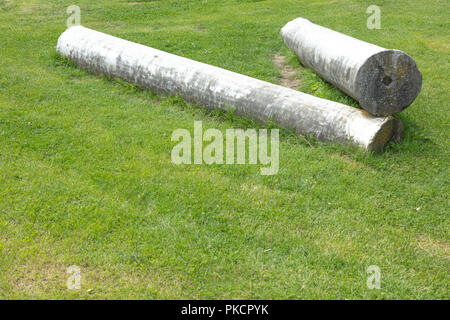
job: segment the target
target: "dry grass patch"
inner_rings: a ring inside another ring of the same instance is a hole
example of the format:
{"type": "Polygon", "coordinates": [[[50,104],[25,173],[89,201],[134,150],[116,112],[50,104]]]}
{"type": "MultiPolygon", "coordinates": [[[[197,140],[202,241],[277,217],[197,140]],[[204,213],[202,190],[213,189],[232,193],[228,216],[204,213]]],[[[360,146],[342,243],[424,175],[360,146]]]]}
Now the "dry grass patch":
{"type": "Polygon", "coordinates": [[[286,63],[286,57],[278,54],[273,55],[273,62],[275,66],[279,69],[281,75],[280,84],[283,86],[293,89],[297,89],[300,85],[300,79],[296,78],[296,75],[298,71],[291,66],[287,64],[286,63]]]}

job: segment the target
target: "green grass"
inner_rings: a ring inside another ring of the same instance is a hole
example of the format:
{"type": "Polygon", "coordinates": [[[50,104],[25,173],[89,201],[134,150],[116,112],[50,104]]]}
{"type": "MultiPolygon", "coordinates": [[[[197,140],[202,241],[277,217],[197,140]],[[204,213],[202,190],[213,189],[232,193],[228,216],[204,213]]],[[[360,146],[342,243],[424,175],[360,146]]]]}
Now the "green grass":
{"type": "Polygon", "coordinates": [[[374,1],[252,1],[248,0],[86,1],[0,0],[0,298],[116,298],[161,299],[165,298],[412,299],[449,299],[449,73],[449,1],[395,0],[376,1],[382,12],[382,30],[367,30],[365,9],[374,1]],[[400,49],[412,55],[423,74],[423,90],[412,106],[398,115],[405,125],[405,139],[377,155],[362,153],[354,148],[312,141],[312,145],[284,130],[280,142],[280,172],[273,176],[261,176],[257,165],[173,165],[170,159],[172,132],[179,127],[192,130],[194,120],[203,120],[203,128],[235,128],[255,125],[231,115],[202,111],[177,99],[160,97],[119,81],[90,75],[55,55],[56,38],[65,30],[66,8],[73,4],[80,5],[83,25],[100,31],[278,84],[280,73],[271,61],[274,54],[286,55],[290,65],[298,69],[302,91],[356,106],[355,102],[302,66],[281,40],[279,29],[289,20],[299,16],[311,18],[314,22],[384,47],[400,49]],[[73,264],[82,268],[82,290],[71,291],[66,288],[66,268],[73,264]],[[372,264],[381,267],[381,290],[368,290],[366,268],[372,264]]]}

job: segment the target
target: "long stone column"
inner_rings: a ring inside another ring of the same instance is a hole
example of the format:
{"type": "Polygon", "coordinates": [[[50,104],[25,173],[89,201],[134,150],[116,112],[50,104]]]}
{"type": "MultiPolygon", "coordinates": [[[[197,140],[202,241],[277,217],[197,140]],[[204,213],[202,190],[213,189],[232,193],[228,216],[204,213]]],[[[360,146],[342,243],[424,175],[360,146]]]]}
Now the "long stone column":
{"type": "Polygon", "coordinates": [[[422,85],[422,76],[414,60],[404,52],[397,50],[389,50],[351,37],[315,24],[305,18],[298,18],[284,25],[281,34],[289,48],[295,52],[302,63],[315,71],[326,80],[334,85],[358,101],[363,109],[376,116],[388,116],[399,112],[410,105],[415,99],[419,93],[422,85]]]}
{"type": "Polygon", "coordinates": [[[321,140],[337,142],[354,143],[369,151],[378,151],[392,139],[398,139],[402,130],[400,121],[392,117],[373,117],[363,110],[319,98],[290,89],[175,55],[105,34],[80,26],[75,26],[65,31],[58,39],[57,50],[60,54],[72,60],[80,67],[95,73],[101,73],[112,77],[116,77],[162,94],[182,96],[186,101],[209,108],[226,110],[230,107],[237,114],[263,122],[273,121],[282,127],[293,129],[300,134],[310,134],[321,140]]]}

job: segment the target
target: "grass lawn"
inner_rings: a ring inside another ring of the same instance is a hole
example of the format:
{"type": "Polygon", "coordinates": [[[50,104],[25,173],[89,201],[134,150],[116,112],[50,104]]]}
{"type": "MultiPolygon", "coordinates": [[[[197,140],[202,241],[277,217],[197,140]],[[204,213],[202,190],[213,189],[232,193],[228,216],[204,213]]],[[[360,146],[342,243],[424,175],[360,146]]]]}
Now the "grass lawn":
{"type": "Polygon", "coordinates": [[[162,1],[90,0],[0,0],[0,298],[63,299],[131,298],[142,299],[220,298],[285,299],[449,299],[449,149],[450,3],[446,0],[343,0],[337,1],[301,0],[166,0],[162,1]],[[382,154],[366,154],[352,147],[304,140],[287,131],[281,131],[279,174],[262,177],[258,165],[176,165],[171,162],[172,132],[179,127],[193,131],[194,120],[203,121],[204,130],[255,127],[253,123],[229,114],[205,112],[176,98],[161,97],[116,80],[107,79],[79,70],[54,52],[58,37],[66,28],[67,6],[75,4],[81,8],[81,23],[90,28],[267,81],[280,84],[283,72],[274,62],[274,56],[285,56],[286,64],[299,77],[298,90],[355,106],[356,102],[319,78],[313,71],[304,68],[284,44],[278,30],[288,21],[300,15],[328,27],[387,48],[402,49],[415,59],[423,75],[423,89],[413,105],[397,116],[405,123],[404,141],[389,145],[382,154]],[[372,4],[380,5],[382,17],[381,30],[366,29],[366,8],[372,4]],[[81,268],[81,290],[68,290],[66,269],[73,264],[81,268]],[[367,288],[368,266],[375,265],[381,269],[381,290],[367,288]]]}

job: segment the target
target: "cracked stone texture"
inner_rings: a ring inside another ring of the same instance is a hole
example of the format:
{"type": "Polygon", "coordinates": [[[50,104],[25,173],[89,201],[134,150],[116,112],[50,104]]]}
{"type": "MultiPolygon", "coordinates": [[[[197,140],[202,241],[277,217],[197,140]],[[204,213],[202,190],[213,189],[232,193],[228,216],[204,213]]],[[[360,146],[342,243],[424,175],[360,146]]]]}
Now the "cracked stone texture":
{"type": "Polygon", "coordinates": [[[310,134],[321,140],[356,144],[369,151],[379,151],[391,140],[399,139],[402,130],[401,121],[392,117],[374,117],[364,111],[349,106],[319,98],[294,90],[175,55],[115,37],[80,26],[75,26],[65,31],[58,39],[57,50],[60,54],[72,60],[80,67],[95,73],[116,77],[155,92],[168,95],[180,95],[187,101],[207,108],[226,110],[231,107],[236,114],[252,118],[263,123],[273,121],[282,127],[289,128],[301,134],[310,134]]]}
{"type": "Polygon", "coordinates": [[[351,37],[315,24],[305,18],[298,18],[287,23],[281,30],[281,34],[288,47],[296,53],[302,64],[314,70],[322,77],[358,101],[363,109],[376,116],[387,116],[400,112],[411,104],[420,92],[422,84],[422,76],[414,60],[404,52],[397,50],[389,50],[351,37]]]}

